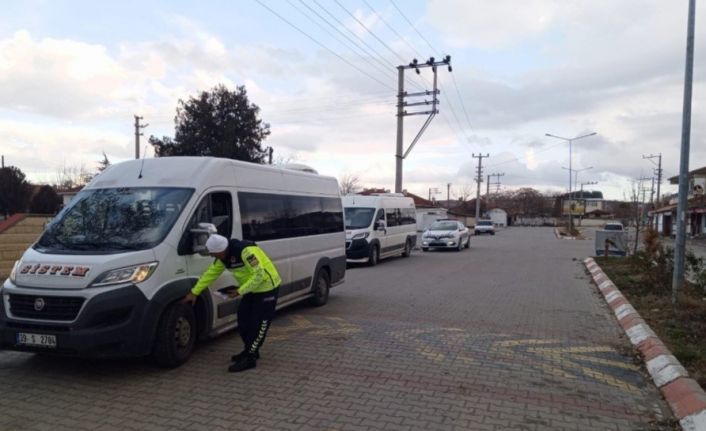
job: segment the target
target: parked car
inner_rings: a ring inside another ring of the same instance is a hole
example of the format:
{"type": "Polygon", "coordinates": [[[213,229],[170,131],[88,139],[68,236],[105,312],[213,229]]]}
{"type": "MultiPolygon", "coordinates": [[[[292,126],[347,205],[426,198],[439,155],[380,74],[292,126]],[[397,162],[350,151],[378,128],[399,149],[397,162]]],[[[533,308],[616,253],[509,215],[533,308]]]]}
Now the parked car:
{"type": "Polygon", "coordinates": [[[474,227],[474,231],[475,235],[485,234],[486,233],[494,236],[495,232],[493,222],[490,220],[479,220],[474,227]]]}
{"type": "Polygon", "coordinates": [[[610,223],[606,223],[603,227],[603,230],[616,231],[623,231],[624,229],[623,224],[618,222],[608,222],[610,223]]]}
{"type": "Polygon", "coordinates": [[[450,248],[460,251],[464,248],[470,248],[470,230],[460,222],[456,220],[441,219],[436,221],[423,233],[422,240],[422,250],[427,251],[431,248],[450,248]]]}

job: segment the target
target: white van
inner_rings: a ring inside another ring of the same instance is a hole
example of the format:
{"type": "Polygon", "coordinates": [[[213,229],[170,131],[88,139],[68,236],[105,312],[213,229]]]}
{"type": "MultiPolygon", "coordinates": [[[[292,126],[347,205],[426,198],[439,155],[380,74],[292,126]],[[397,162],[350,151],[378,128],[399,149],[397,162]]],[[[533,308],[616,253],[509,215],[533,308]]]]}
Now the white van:
{"type": "Polygon", "coordinates": [[[416,211],[413,199],[399,194],[378,194],[369,196],[357,195],[348,195],[343,197],[346,232],[346,255],[349,262],[366,262],[372,266],[376,265],[379,259],[397,255],[408,257],[416,243],[416,211]]]}
{"type": "Polygon", "coordinates": [[[179,303],[212,261],[203,248],[209,224],[224,236],[256,241],[272,259],[283,280],[279,294],[278,309],[307,298],[314,306],[327,303],[329,288],[343,281],[346,267],[345,240],[341,200],[336,179],[303,172],[218,158],[186,157],[167,157],[125,162],[111,166],[92,181],[52,221],[37,242],[25,252],[0,290],[4,306],[0,307],[0,348],[35,352],[92,356],[139,356],[151,354],[160,365],[175,366],[187,361],[196,340],[211,337],[236,327],[237,301],[216,292],[236,283],[228,271],[200,296],[194,307],[179,303]]]}

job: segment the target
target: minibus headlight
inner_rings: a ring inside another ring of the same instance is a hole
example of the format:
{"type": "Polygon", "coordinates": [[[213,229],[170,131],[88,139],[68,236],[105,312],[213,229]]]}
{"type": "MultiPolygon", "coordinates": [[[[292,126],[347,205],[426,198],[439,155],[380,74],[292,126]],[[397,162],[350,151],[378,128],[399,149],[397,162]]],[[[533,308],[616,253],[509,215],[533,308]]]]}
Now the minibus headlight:
{"type": "Polygon", "coordinates": [[[20,263],[19,259],[17,262],[16,260],[9,276],[9,279],[11,283],[16,284],[16,277],[17,269],[20,263]]]}
{"type": "Polygon", "coordinates": [[[154,272],[158,264],[157,262],[150,262],[152,263],[147,263],[113,270],[105,272],[94,281],[91,286],[96,287],[126,283],[139,283],[148,279],[154,272]]]}
{"type": "Polygon", "coordinates": [[[352,238],[353,240],[364,239],[368,237],[369,236],[369,232],[362,232],[364,233],[359,233],[353,236],[352,238]]]}

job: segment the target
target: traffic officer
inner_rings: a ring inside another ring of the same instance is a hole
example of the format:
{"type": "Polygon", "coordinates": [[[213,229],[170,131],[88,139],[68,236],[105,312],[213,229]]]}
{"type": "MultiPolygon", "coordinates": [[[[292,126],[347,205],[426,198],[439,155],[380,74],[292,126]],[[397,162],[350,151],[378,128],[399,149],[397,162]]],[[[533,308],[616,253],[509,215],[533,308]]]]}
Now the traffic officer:
{"type": "Polygon", "coordinates": [[[239,287],[228,293],[232,297],[242,296],[237,315],[240,335],[244,344],[244,351],[231,357],[232,363],[228,370],[232,372],[239,372],[255,367],[260,348],[264,342],[267,331],[274,316],[281,278],[274,265],[262,249],[253,242],[234,239],[229,240],[219,234],[211,234],[206,243],[206,249],[215,259],[181,302],[195,304],[197,297],[227,269],[231,271],[239,287]]]}

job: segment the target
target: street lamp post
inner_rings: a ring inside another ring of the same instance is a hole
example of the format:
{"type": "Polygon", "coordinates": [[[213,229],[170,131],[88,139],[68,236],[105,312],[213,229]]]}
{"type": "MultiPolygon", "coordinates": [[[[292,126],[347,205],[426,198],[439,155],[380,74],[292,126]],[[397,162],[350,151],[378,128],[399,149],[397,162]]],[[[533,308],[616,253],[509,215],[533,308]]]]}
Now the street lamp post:
{"type": "MultiPolygon", "coordinates": [[[[583,194],[583,186],[586,185],[594,185],[598,183],[595,181],[588,181],[590,182],[581,183],[580,186],[580,193],[581,199],[583,199],[584,205],[583,203],[584,212],[584,216],[586,213],[586,200],[583,194]]],[[[580,218],[579,221],[579,225],[581,225],[582,218],[580,218]]]]}
{"type": "Polygon", "coordinates": [[[561,168],[567,170],[575,172],[574,173],[574,178],[573,185],[578,184],[578,174],[583,171],[590,170],[588,169],[593,169],[593,166],[589,166],[591,167],[582,168],[582,169],[572,170],[569,168],[563,167],[561,168]]]}
{"type": "MultiPolygon", "coordinates": [[[[595,132],[591,132],[593,133],[586,134],[571,138],[568,138],[555,135],[549,133],[545,133],[545,136],[554,138],[566,141],[569,143],[569,200],[571,200],[572,184],[571,180],[572,166],[572,143],[573,141],[589,137],[598,134],[595,132]]],[[[570,209],[569,212],[569,234],[573,233],[573,218],[570,209]]]]}

